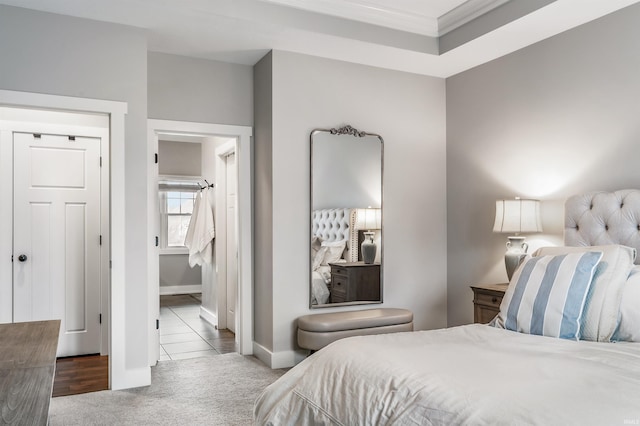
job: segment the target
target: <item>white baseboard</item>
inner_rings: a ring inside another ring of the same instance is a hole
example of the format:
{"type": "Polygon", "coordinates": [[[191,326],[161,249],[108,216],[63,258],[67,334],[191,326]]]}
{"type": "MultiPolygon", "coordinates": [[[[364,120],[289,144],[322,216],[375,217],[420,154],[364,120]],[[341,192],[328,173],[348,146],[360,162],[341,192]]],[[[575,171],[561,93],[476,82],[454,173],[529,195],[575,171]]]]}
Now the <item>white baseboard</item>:
{"type": "Polygon", "coordinates": [[[287,368],[293,367],[295,365],[305,359],[308,354],[308,351],[289,351],[273,352],[254,341],[253,344],[253,354],[264,363],[272,369],[287,368]]]}
{"type": "Polygon", "coordinates": [[[200,306],[200,317],[207,322],[213,326],[217,329],[218,325],[218,319],[216,315],[212,312],[202,306],[200,306]]]}
{"type": "Polygon", "coordinates": [[[159,286],[159,294],[162,295],[191,294],[194,293],[202,293],[202,285],[176,285],[172,286],[159,286]]]}
{"type": "Polygon", "coordinates": [[[116,381],[112,376],[110,385],[112,390],[119,390],[139,387],[148,386],[151,384],[151,371],[150,367],[142,367],[144,368],[132,369],[126,369],[120,380],[122,381],[116,381]]]}

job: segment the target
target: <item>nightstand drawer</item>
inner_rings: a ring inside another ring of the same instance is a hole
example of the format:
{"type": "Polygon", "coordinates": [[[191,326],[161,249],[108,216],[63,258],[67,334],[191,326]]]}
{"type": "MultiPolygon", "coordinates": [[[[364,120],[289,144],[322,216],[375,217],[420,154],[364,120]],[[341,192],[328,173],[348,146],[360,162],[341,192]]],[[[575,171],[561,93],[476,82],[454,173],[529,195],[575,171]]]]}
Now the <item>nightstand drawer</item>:
{"type": "Polygon", "coordinates": [[[347,291],[347,285],[348,281],[347,278],[339,275],[332,274],[331,279],[331,283],[332,287],[331,290],[334,295],[339,293],[345,296],[347,291]]]}
{"type": "Polygon", "coordinates": [[[331,270],[332,274],[347,275],[348,273],[348,272],[347,268],[340,266],[335,265],[331,265],[331,270]]]}
{"type": "Polygon", "coordinates": [[[501,303],[508,286],[508,284],[485,284],[471,286],[474,294],[474,322],[479,323],[488,323],[499,313],[501,303]]]}
{"type": "Polygon", "coordinates": [[[477,292],[476,291],[474,302],[477,304],[487,306],[494,307],[499,310],[502,299],[502,296],[477,292]]]}

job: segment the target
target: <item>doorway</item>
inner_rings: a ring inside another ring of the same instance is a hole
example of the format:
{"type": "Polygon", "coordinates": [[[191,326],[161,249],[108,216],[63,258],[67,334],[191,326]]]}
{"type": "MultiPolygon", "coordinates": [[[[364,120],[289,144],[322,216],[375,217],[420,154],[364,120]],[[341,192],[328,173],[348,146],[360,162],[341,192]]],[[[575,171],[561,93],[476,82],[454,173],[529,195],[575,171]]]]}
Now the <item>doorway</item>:
{"type": "MultiPolygon", "coordinates": [[[[249,355],[253,353],[252,282],[252,261],[251,183],[251,127],[233,126],[149,119],[148,124],[148,140],[149,156],[153,162],[149,175],[149,235],[153,238],[158,235],[158,201],[157,192],[158,184],[157,151],[159,138],[199,137],[207,141],[224,139],[233,146],[237,161],[237,168],[235,174],[237,185],[236,207],[233,212],[235,223],[238,252],[237,259],[237,300],[235,312],[235,346],[240,354],[249,355]]],[[[219,284],[221,274],[220,267],[227,264],[219,258],[223,246],[220,242],[220,230],[226,228],[221,225],[216,204],[215,221],[216,233],[214,253],[214,264],[209,267],[203,266],[203,298],[210,297],[209,301],[201,306],[198,317],[221,329],[228,328],[226,312],[218,307],[223,295],[226,304],[226,286],[223,290],[219,284]]],[[[150,329],[149,365],[155,365],[160,356],[159,345],[159,294],[158,249],[149,251],[149,290],[150,322],[156,326],[150,329]]],[[[202,168],[203,179],[213,174],[218,181],[218,172],[216,148],[220,143],[205,142],[202,146],[202,157],[211,158],[211,169],[202,168]]],[[[218,199],[219,182],[216,182],[216,203],[218,199]]]]}
{"type": "Polygon", "coordinates": [[[12,295],[2,302],[3,322],[16,322],[61,319],[57,357],[90,354],[108,355],[109,328],[101,324],[108,321],[109,200],[109,115],[20,108],[0,107],[1,150],[0,161],[5,184],[0,190],[6,202],[0,214],[10,237],[5,244],[12,254],[12,267],[3,271],[3,293],[12,295]]]}

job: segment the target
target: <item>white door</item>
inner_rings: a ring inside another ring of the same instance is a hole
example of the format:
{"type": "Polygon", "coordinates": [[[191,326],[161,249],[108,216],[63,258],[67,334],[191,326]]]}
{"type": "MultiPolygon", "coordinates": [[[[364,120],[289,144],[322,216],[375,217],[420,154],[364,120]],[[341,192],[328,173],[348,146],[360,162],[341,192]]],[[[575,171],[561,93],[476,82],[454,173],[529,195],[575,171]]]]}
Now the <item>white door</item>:
{"type": "Polygon", "coordinates": [[[227,214],[226,239],[227,245],[226,249],[227,255],[226,281],[227,285],[227,328],[231,331],[235,333],[235,319],[237,296],[237,246],[236,223],[236,201],[237,183],[235,153],[226,156],[226,202],[227,214]]]}
{"type": "Polygon", "coordinates": [[[14,133],[14,245],[13,252],[14,322],[61,319],[61,327],[58,356],[67,356],[100,352],[100,191],[100,138],[76,137],[53,135],[35,135],[28,133],[14,133]]]}

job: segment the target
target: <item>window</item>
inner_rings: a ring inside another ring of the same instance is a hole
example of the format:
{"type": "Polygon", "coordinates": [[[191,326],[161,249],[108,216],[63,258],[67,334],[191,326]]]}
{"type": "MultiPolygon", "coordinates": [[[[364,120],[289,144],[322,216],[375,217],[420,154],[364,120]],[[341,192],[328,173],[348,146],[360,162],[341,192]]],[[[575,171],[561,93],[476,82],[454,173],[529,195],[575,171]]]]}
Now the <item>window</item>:
{"type": "Polygon", "coordinates": [[[168,192],[166,197],[167,209],[167,247],[184,247],[185,239],[193,210],[196,192],[168,192]]]}
{"type": "Polygon", "coordinates": [[[161,229],[160,248],[162,253],[171,254],[186,253],[185,239],[193,211],[195,200],[198,193],[197,191],[200,187],[197,181],[193,180],[162,180],[161,178],[159,197],[161,217],[161,229]]]}

